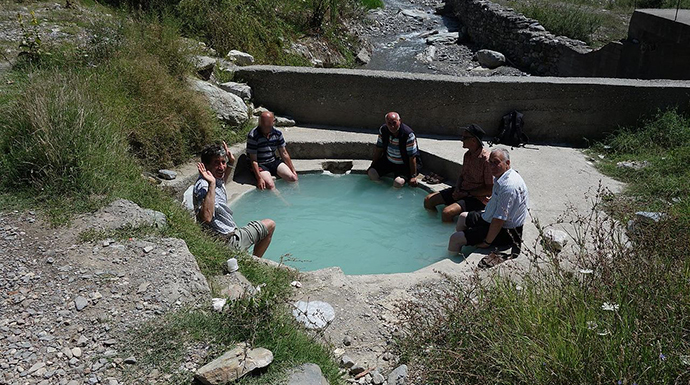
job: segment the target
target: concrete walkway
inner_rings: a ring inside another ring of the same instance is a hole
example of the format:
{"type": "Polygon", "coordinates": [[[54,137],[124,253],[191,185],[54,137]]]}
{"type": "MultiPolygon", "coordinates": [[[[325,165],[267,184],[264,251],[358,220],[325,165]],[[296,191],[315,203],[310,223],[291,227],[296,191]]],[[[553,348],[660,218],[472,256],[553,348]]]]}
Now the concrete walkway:
{"type": "MultiPolygon", "coordinates": [[[[524,255],[489,271],[477,272],[476,265],[488,250],[478,250],[465,258],[459,257],[449,258],[412,273],[352,276],[347,276],[337,267],[301,274],[303,287],[296,292],[294,300],[321,300],[330,303],[336,309],[336,318],[323,335],[338,348],[344,348],[347,354],[358,363],[368,367],[376,366],[385,371],[393,364],[383,359],[397,327],[395,318],[396,306],[420,290],[431,290],[442,281],[439,271],[460,279],[468,279],[476,274],[485,277],[496,272],[512,273],[530,268],[530,261],[524,255]],[[347,335],[353,342],[345,347],[342,342],[347,335]]],[[[568,206],[585,213],[591,209],[588,197],[593,197],[600,185],[614,192],[620,192],[622,184],[599,174],[580,149],[541,145],[531,145],[526,148],[510,150],[512,166],[523,176],[529,189],[531,213],[543,225],[555,223],[568,206]]],[[[298,127],[282,128],[291,155],[299,172],[311,172],[320,171],[325,160],[352,161],[352,172],[364,172],[368,166],[376,138],[375,133],[352,130],[298,127]]],[[[463,152],[460,138],[419,138],[419,145],[426,168],[446,177],[452,184],[460,171],[463,152]]],[[[238,170],[236,179],[246,183],[234,183],[228,186],[229,195],[236,197],[252,189],[253,178],[241,178],[242,170],[238,170]]],[[[537,230],[532,222],[525,225],[525,241],[528,248],[537,250],[537,230]]],[[[447,185],[423,185],[428,191],[441,189],[447,185]]],[[[244,149],[241,145],[232,147],[237,158],[244,149]]],[[[402,229],[402,233],[414,238],[414,229],[402,229]]],[[[449,236],[454,228],[449,225],[449,236]]]]}

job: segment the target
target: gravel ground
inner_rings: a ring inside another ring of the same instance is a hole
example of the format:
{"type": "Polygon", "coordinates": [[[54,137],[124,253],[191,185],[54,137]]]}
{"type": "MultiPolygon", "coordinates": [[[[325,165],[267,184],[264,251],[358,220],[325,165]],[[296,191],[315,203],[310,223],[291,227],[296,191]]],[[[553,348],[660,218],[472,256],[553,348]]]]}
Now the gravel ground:
{"type": "MultiPolygon", "coordinates": [[[[111,229],[123,226],[161,225],[162,214],[142,209],[130,202],[120,200],[92,215],[76,219],[70,227],[52,228],[33,212],[0,212],[0,384],[121,384],[124,372],[136,366],[136,356],[125,356],[121,352],[128,330],[147,320],[190,303],[207,303],[210,297],[209,288],[194,259],[182,240],[169,238],[131,239],[123,241],[110,240],[80,243],[78,235],[87,229],[111,229]]],[[[165,382],[168,378],[153,373],[146,383],[165,382]]]]}

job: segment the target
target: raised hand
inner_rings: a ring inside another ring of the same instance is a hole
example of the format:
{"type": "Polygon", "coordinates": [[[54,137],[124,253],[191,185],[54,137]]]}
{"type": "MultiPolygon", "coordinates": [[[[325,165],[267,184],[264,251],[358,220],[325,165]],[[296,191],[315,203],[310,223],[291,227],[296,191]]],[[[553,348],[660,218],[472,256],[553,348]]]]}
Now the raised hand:
{"type": "Polygon", "coordinates": [[[235,161],[235,159],[232,153],[231,153],[227,144],[224,140],[223,143],[222,141],[224,151],[225,151],[228,158],[228,164],[233,164],[235,161]]]}
{"type": "Polygon", "coordinates": [[[216,180],[212,173],[206,169],[204,164],[200,162],[196,164],[200,175],[210,184],[215,184],[216,180]]]}

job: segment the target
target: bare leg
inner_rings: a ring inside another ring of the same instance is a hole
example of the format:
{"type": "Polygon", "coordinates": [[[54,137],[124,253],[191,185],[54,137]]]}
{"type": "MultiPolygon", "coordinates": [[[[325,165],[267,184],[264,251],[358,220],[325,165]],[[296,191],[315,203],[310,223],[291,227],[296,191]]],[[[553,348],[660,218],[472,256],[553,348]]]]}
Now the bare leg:
{"type": "Polygon", "coordinates": [[[453,222],[455,217],[463,212],[463,209],[461,205],[457,203],[453,203],[453,204],[447,206],[443,209],[442,214],[442,221],[445,222],[451,223],[453,222]]]}
{"type": "Polygon", "coordinates": [[[401,177],[396,177],[394,180],[393,187],[395,188],[399,188],[403,187],[405,183],[405,179],[401,177]]]}
{"type": "Polygon", "coordinates": [[[466,220],[468,214],[467,212],[463,212],[459,215],[458,220],[456,226],[456,231],[463,231],[467,229],[466,220]]]}
{"type": "Polygon", "coordinates": [[[449,240],[448,250],[450,253],[457,254],[461,251],[462,247],[467,244],[467,240],[463,231],[459,231],[452,234],[449,240]]]}
{"type": "Polygon", "coordinates": [[[275,188],[275,184],[272,176],[269,171],[261,171],[260,174],[261,178],[265,181],[266,184],[266,188],[271,190],[275,188]]]}
{"type": "Polygon", "coordinates": [[[298,178],[297,174],[293,173],[291,169],[284,163],[280,163],[277,169],[277,174],[283,179],[289,182],[295,182],[299,179],[298,178]]]}
{"type": "Polygon", "coordinates": [[[268,235],[254,245],[253,254],[254,255],[260,258],[263,256],[269,246],[276,226],[274,221],[270,219],[264,219],[260,221],[266,228],[268,231],[268,235]]]}
{"type": "Polygon", "coordinates": [[[372,167],[373,168],[369,168],[367,172],[368,175],[371,180],[376,181],[380,180],[380,177],[377,171],[372,167]]]}
{"type": "Polygon", "coordinates": [[[425,197],[424,204],[425,209],[430,210],[436,211],[436,206],[443,204],[444,204],[443,198],[439,192],[435,192],[429,194],[425,197]]]}

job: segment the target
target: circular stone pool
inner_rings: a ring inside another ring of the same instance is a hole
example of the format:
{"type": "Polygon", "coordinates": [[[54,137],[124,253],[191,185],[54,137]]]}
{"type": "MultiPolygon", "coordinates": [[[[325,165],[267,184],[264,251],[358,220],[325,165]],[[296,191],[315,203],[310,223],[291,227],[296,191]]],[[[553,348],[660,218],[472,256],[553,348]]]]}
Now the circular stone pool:
{"type": "Polygon", "coordinates": [[[345,274],[370,274],[411,272],[422,268],[447,257],[447,243],[454,226],[441,223],[440,214],[431,213],[423,208],[423,200],[427,193],[421,188],[392,188],[392,179],[384,179],[381,183],[371,182],[365,174],[334,175],[326,173],[300,175],[298,184],[290,184],[278,179],[276,186],[279,193],[257,190],[248,192],[231,204],[237,224],[242,227],[251,220],[267,218],[275,220],[277,227],[271,244],[264,257],[278,262],[284,254],[283,262],[304,272],[334,266],[340,266],[345,274]]]}

